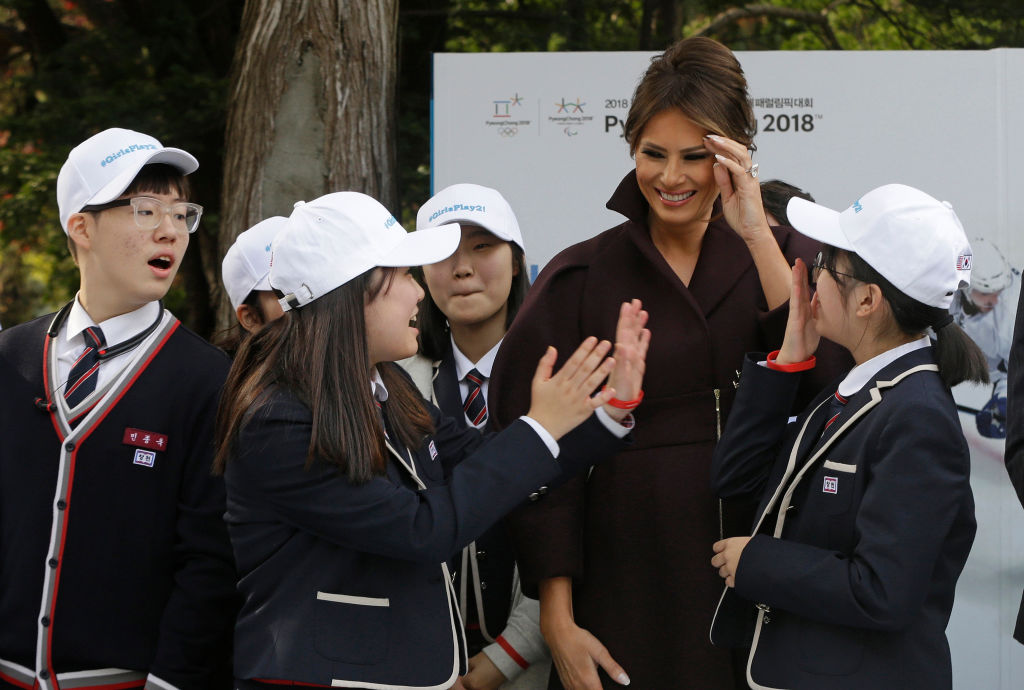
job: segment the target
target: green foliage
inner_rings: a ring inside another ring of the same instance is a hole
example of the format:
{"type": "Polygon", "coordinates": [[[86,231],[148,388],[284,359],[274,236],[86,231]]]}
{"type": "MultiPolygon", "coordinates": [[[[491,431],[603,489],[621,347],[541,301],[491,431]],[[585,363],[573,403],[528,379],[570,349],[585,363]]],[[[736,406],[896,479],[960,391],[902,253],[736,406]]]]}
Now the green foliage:
{"type": "MultiPolygon", "coordinates": [[[[181,0],[165,0],[160,3],[116,2],[43,2],[39,0],[18,0],[0,5],[0,36],[13,38],[10,44],[0,43],[0,65],[4,81],[0,103],[0,303],[0,323],[12,324],[50,310],[73,296],[79,280],[58,221],[55,195],[57,174],[71,148],[98,131],[114,126],[138,130],[193,153],[201,162],[201,170],[192,176],[193,198],[209,210],[203,221],[204,241],[215,241],[220,185],[220,166],[231,46],[224,52],[210,29],[230,38],[238,20],[207,24],[218,12],[197,13],[192,3],[181,0]]],[[[167,300],[180,306],[176,313],[195,328],[210,311],[207,293],[186,295],[179,279],[167,300]]],[[[220,11],[241,11],[241,2],[220,3],[220,11]]]]}
{"type": "MultiPolygon", "coordinates": [[[[985,49],[1024,45],[1024,4],[1016,0],[963,0],[956,2],[933,0],[763,0],[746,6],[756,5],[758,10],[715,27],[706,34],[722,41],[735,50],[817,50],[830,49],[865,50],[892,50],[985,49]],[[783,16],[786,10],[803,13],[803,17],[783,16]]],[[[687,24],[683,31],[684,35],[704,30],[712,22],[710,17],[700,17],[687,24]]],[[[733,7],[744,7],[744,3],[736,3],[733,7]]]]}
{"type": "MultiPolygon", "coordinates": [[[[17,323],[49,310],[69,298],[77,286],[77,272],[69,256],[54,201],[56,175],[71,146],[109,125],[138,129],[194,153],[203,165],[192,177],[193,197],[207,209],[193,245],[216,241],[228,75],[244,0],[164,0],[154,3],[131,0],[0,0],[0,251],[0,323],[17,323]]],[[[400,216],[412,225],[418,205],[430,195],[429,147],[431,52],[595,50],[660,50],[677,38],[703,30],[736,50],[877,49],[980,49],[1024,45],[1024,2],[1014,0],[755,0],[748,4],[718,0],[401,0],[399,10],[400,57],[397,113],[400,216]],[[747,5],[769,8],[747,13],[722,14],[747,5]]],[[[166,301],[187,324],[204,334],[212,323],[210,291],[198,259],[186,265],[166,301]]]]}

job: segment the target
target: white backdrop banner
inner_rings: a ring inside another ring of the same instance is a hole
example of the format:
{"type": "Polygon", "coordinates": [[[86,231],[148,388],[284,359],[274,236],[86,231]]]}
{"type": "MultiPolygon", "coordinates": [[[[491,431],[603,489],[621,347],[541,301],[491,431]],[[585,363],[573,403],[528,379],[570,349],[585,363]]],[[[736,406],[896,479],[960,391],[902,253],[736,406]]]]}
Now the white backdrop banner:
{"type": "MultiPolygon", "coordinates": [[[[1024,126],[1024,50],[1003,49],[985,52],[854,52],[737,52],[747,76],[758,126],[756,159],[763,179],[778,178],[809,191],[818,202],[841,211],[867,190],[891,182],[910,184],[953,204],[971,237],[985,237],[998,246],[1014,268],[1024,265],[1024,126]]],[[[635,86],[654,53],[575,53],[435,54],[432,119],[432,186],[435,191],[458,181],[494,186],[508,199],[522,226],[532,275],[560,250],[623,221],[603,206],[632,163],[621,133],[635,86]]],[[[1002,466],[1003,441],[978,435],[972,412],[960,415],[972,447],[973,477],[980,531],[959,586],[957,603],[949,628],[956,688],[1018,689],[1024,686],[1024,649],[1010,635],[1024,583],[1024,517],[1002,466]]],[[[956,391],[964,408],[981,408],[992,394],[990,389],[956,391]]]]}

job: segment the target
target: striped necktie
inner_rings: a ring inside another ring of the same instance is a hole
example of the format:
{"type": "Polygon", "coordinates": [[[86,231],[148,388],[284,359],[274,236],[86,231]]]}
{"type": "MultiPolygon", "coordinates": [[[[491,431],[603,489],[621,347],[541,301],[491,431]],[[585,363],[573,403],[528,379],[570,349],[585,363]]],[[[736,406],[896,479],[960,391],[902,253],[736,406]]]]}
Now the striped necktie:
{"type": "Polygon", "coordinates": [[[464,402],[464,411],[468,419],[473,426],[478,428],[485,424],[488,418],[485,398],[482,387],[485,377],[475,368],[466,373],[465,380],[469,388],[464,402]]]}
{"type": "Polygon", "coordinates": [[[98,370],[100,363],[99,354],[106,345],[104,334],[99,327],[93,326],[82,331],[86,347],[72,366],[67,381],[64,392],[65,400],[70,408],[74,408],[88,396],[95,391],[98,377],[98,370]]]}
{"type": "Polygon", "coordinates": [[[849,400],[842,396],[836,391],[829,401],[828,406],[828,411],[829,417],[825,424],[824,429],[828,429],[831,424],[840,416],[845,405],[849,400]]]}

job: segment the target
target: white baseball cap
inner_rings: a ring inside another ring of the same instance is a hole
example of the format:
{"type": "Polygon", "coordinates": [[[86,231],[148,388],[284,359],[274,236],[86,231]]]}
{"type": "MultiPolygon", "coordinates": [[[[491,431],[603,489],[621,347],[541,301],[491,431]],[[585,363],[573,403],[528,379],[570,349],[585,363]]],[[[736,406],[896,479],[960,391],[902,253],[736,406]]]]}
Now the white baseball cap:
{"type": "Polygon", "coordinates": [[[273,241],[269,284],[286,295],[280,302],[284,311],[307,304],[375,267],[402,267],[429,264],[443,260],[455,251],[462,237],[458,224],[448,224],[411,233],[407,232],[386,208],[373,198],[357,192],[335,192],[309,202],[297,202],[283,230],[273,241]]]}
{"type": "Polygon", "coordinates": [[[970,283],[972,251],[960,221],[948,202],[940,202],[922,191],[900,184],[890,184],[871,190],[841,213],[794,196],[788,203],[787,214],[793,227],[803,234],[829,245],[856,253],[904,294],[929,306],[948,309],[956,290],[970,283]]]}
{"type": "Polygon", "coordinates": [[[181,149],[165,147],[154,137],[127,129],[109,128],[91,137],[72,149],[58,176],[57,193],[60,222],[66,234],[69,217],[86,206],[106,203],[117,199],[131,184],[143,166],[149,164],[164,163],[173,166],[186,175],[195,171],[199,164],[192,155],[181,149]]]}
{"type": "Polygon", "coordinates": [[[509,204],[501,194],[494,189],[474,184],[462,183],[449,186],[436,194],[421,206],[417,214],[417,231],[451,222],[475,225],[484,228],[502,240],[515,243],[525,252],[525,248],[521,231],[516,217],[509,204]]]}
{"type": "Polygon", "coordinates": [[[269,280],[272,241],[287,223],[287,217],[275,216],[264,220],[238,235],[234,243],[228,250],[222,262],[222,277],[232,308],[237,309],[252,291],[268,291],[272,289],[269,280]]]}

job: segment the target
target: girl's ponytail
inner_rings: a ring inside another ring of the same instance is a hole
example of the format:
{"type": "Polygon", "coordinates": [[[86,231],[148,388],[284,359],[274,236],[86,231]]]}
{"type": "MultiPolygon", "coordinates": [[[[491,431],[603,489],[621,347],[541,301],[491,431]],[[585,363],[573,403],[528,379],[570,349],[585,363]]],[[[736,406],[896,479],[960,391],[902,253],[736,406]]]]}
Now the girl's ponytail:
{"type": "MultiPolygon", "coordinates": [[[[923,334],[931,327],[936,336],[934,349],[941,379],[949,388],[966,381],[989,383],[988,363],[986,356],[976,344],[954,321],[950,313],[944,309],[927,305],[912,298],[901,292],[857,254],[826,245],[823,251],[822,264],[832,272],[840,256],[845,256],[856,279],[878,285],[891,310],[895,327],[907,335],[923,334]]],[[[846,294],[849,288],[840,274],[836,279],[842,293],[846,294]]]]}
{"type": "Polygon", "coordinates": [[[971,381],[979,383],[989,383],[989,372],[987,358],[977,345],[953,320],[951,315],[945,314],[940,321],[932,326],[936,336],[936,342],[934,348],[940,376],[946,385],[951,387],[965,381],[971,381]]]}

